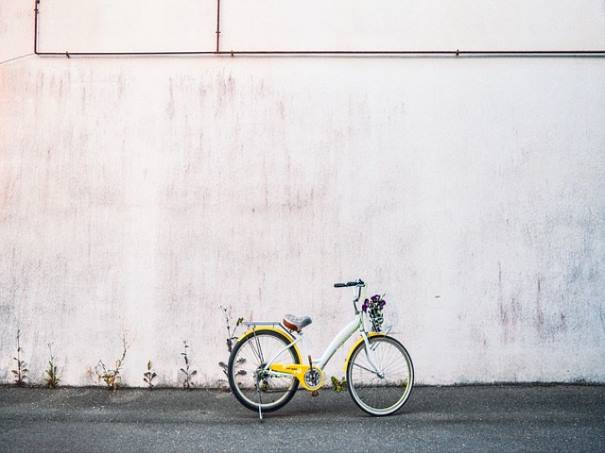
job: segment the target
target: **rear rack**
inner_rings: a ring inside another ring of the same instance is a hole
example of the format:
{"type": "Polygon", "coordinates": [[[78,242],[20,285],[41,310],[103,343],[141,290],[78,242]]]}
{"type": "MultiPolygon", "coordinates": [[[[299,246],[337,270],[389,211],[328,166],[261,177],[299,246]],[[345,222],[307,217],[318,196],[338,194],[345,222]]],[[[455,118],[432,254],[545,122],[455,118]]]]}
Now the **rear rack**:
{"type": "Polygon", "coordinates": [[[293,335],[292,331],[285,326],[281,321],[267,321],[263,322],[243,322],[242,324],[246,326],[246,327],[253,328],[257,326],[278,326],[285,330],[287,332],[293,335]]]}

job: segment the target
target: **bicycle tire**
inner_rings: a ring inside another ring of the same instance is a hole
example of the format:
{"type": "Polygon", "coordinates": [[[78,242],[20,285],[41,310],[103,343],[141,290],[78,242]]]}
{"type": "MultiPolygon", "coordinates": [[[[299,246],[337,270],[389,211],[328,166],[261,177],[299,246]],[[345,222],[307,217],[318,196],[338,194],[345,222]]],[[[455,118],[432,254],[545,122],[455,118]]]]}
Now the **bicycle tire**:
{"type": "MultiPolygon", "coordinates": [[[[256,329],[256,331],[248,333],[238,341],[230,354],[228,366],[228,375],[229,385],[233,394],[244,407],[257,412],[260,404],[253,402],[246,398],[240,388],[236,383],[234,369],[234,363],[241,348],[251,339],[256,335],[256,337],[268,336],[276,338],[284,343],[284,347],[293,341],[284,334],[274,330],[260,329],[256,329]]],[[[261,405],[263,412],[270,412],[275,411],[286,405],[294,396],[298,388],[299,384],[298,380],[293,377],[293,382],[286,395],[274,403],[261,405]]],[[[288,349],[295,364],[301,364],[301,359],[296,349],[292,347],[288,349]]]]}
{"type": "MultiPolygon", "coordinates": [[[[386,408],[377,408],[372,406],[360,396],[353,377],[353,368],[360,352],[365,349],[365,342],[361,342],[353,351],[351,354],[346,373],[347,379],[347,387],[352,399],[360,409],[369,414],[375,416],[385,416],[390,415],[396,412],[408,401],[412,391],[414,380],[414,367],[410,356],[407,350],[399,341],[392,337],[380,335],[369,338],[370,347],[377,342],[385,342],[397,348],[406,364],[408,371],[407,384],[401,397],[392,405],[386,408]]],[[[383,393],[386,391],[386,386],[384,386],[383,393]]],[[[358,387],[363,389],[363,384],[358,387]]],[[[375,387],[380,389],[380,386],[375,387]]],[[[397,388],[397,386],[392,387],[397,388]]]]}

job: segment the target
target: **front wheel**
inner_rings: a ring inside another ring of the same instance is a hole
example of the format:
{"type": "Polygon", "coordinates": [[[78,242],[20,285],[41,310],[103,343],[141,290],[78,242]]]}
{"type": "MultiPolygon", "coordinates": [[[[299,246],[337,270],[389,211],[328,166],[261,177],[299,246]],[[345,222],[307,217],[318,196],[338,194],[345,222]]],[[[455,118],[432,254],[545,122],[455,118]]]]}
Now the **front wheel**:
{"type": "Polygon", "coordinates": [[[392,414],[401,408],[407,401],[412,390],[414,379],[414,371],[412,361],[405,347],[394,338],[386,336],[375,336],[369,338],[370,353],[366,349],[366,342],[361,342],[352,352],[347,369],[347,384],[349,392],[355,403],[364,411],[375,416],[383,416],[392,414]]]}

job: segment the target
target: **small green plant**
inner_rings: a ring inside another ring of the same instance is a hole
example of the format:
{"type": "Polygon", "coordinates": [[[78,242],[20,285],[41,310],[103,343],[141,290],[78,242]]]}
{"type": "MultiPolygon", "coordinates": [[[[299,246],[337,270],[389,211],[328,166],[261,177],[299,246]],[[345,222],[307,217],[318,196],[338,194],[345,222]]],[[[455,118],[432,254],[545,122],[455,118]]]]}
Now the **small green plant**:
{"type": "MultiPolygon", "coordinates": [[[[228,352],[231,353],[233,346],[234,340],[238,339],[235,334],[238,329],[242,324],[245,318],[240,317],[236,320],[235,325],[232,330],[231,326],[232,322],[231,307],[226,307],[220,304],[219,307],[223,313],[227,331],[227,335],[226,342],[228,352]]],[[[225,375],[228,375],[228,366],[225,362],[221,361],[218,364],[222,370],[225,375]]],[[[244,358],[238,359],[238,363],[241,364],[245,362],[244,358]]]]}
{"type": "Polygon", "coordinates": [[[189,351],[188,353],[189,346],[186,340],[183,341],[184,346],[184,350],[181,354],[183,357],[185,364],[184,368],[180,368],[180,370],[184,375],[183,387],[189,391],[193,385],[192,380],[193,376],[197,375],[197,370],[191,370],[189,356],[189,351]]]}
{"type": "Polygon", "coordinates": [[[332,386],[333,390],[338,393],[340,393],[344,391],[346,391],[347,387],[346,386],[346,378],[343,377],[342,379],[337,378],[336,376],[332,376],[331,378],[332,386]]]}
{"type": "Polygon", "coordinates": [[[26,362],[21,359],[21,355],[22,349],[20,345],[20,329],[18,329],[16,338],[17,340],[17,355],[13,358],[16,363],[16,369],[11,370],[14,376],[15,380],[15,384],[18,386],[24,386],[26,383],[28,369],[26,367],[26,362]]]}
{"type": "Polygon", "coordinates": [[[55,362],[55,358],[52,349],[52,343],[49,343],[48,346],[50,357],[49,356],[48,366],[45,372],[46,376],[45,378],[47,387],[53,389],[57,387],[60,380],[57,373],[57,367],[55,362]]]}
{"type": "Polygon", "coordinates": [[[232,318],[231,311],[231,307],[227,307],[220,305],[219,307],[223,313],[226,325],[227,333],[228,334],[226,340],[227,348],[229,353],[232,351],[233,343],[237,338],[235,334],[239,326],[243,323],[244,319],[242,316],[238,318],[233,329],[231,328],[232,318]]]}
{"type": "Polygon", "coordinates": [[[128,348],[128,345],[124,334],[122,337],[122,353],[119,359],[116,360],[113,368],[107,368],[103,361],[99,360],[95,370],[99,379],[104,381],[108,389],[117,390],[121,382],[121,372],[128,348]]]}
{"type": "Polygon", "coordinates": [[[153,366],[151,361],[150,359],[147,363],[147,370],[144,374],[144,379],[143,377],[144,382],[146,382],[149,389],[151,390],[154,386],[153,380],[157,377],[157,375],[153,370],[153,366]]]}

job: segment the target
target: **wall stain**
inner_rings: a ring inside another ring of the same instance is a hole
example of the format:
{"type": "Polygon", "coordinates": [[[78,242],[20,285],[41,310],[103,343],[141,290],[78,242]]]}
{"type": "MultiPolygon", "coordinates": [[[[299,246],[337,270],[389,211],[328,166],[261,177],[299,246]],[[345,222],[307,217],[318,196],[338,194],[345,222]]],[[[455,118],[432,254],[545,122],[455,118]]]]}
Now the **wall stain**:
{"type": "Polygon", "coordinates": [[[171,76],[169,79],[169,99],[165,110],[167,115],[170,120],[173,120],[175,115],[175,101],[174,94],[173,79],[171,76]]]}
{"type": "Polygon", "coordinates": [[[517,291],[515,295],[510,296],[504,294],[503,275],[501,262],[498,262],[498,303],[500,323],[502,328],[502,333],[505,341],[509,341],[514,340],[515,336],[514,335],[518,324],[522,319],[522,310],[523,308],[517,291]]]}
{"type": "Polygon", "coordinates": [[[121,98],[123,94],[124,90],[124,85],[125,87],[123,75],[121,72],[118,78],[118,98],[121,98]]]}
{"type": "Polygon", "coordinates": [[[539,275],[537,278],[537,282],[536,305],[536,313],[537,327],[540,332],[544,328],[544,312],[542,307],[541,298],[541,278],[539,275]]]}
{"type": "Polygon", "coordinates": [[[508,313],[504,304],[503,288],[502,281],[502,269],[501,262],[498,262],[498,304],[500,319],[500,323],[504,326],[508,326],[508,313]]]}
{"type": "Polygon", "coordinates": [[[86,103],[87,105],[86,99],[87,95],[86,86],[83,84],[81,88],[81,99],[82,109],[84,113],[86,110],[86,103]]]}

